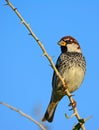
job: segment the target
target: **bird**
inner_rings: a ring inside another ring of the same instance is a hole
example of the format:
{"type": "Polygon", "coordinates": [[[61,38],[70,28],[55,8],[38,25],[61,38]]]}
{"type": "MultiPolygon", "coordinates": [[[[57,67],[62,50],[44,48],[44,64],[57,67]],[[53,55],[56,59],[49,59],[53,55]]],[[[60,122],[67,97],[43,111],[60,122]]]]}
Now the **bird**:
{"type": "MultiPolygon", "coordinates": [[[[56,67],[61,76],[64,80],[66,84],[66,89],[67,87],[70,93],[71,93],[77,90],[80,86],[84,78],[86,70],[86,62],[85,57],[84,57],[79,44],[77,40],[71,36],[63,36],[58,43],[61,49],[61,53],[58,58],[56,62],[56,67]]],[[[61,81],[54,71],[53,73],[52,82],[52,92],[50,101],[46,111],[43,118],[42,119],[43,123],[45,121],[52,122],[55,112],[57,106],[59,102],[66,94],[64,87],[61,81]]]]}

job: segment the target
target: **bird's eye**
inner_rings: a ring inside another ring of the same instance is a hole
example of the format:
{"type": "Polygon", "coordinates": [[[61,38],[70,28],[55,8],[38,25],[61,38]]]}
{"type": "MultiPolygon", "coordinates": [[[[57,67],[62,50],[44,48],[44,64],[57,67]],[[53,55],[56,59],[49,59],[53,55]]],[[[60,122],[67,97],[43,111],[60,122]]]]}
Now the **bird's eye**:
{"type": "Polygon", "coordinates": [[[67,44],[71,44],[71,41],[69,40],[66,41],[67,44]]]}

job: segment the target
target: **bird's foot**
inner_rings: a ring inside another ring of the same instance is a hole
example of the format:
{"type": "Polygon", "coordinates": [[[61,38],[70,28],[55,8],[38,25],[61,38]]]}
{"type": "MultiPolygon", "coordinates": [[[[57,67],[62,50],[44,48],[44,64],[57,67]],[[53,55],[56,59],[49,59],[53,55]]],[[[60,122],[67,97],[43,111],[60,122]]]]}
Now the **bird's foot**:
{"type": "Polygon", "coordinates": [[[72,108],[68,110],[73,110],[76,106],[77,104],[75,100],[72,100],[74,101],[67,106],[72,106],[72,108]]]}

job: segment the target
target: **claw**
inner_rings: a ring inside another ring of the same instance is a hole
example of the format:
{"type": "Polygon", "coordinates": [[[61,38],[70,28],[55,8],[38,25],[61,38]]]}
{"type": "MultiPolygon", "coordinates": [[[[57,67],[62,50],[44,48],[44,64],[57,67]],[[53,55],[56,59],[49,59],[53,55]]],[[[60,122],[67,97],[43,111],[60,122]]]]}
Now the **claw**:
{"type": "Polygon", "coordinates": [[[76,106],[76,101],[74,99],[72,104],[71,102],[68,106],[72,106],[72,108],[68,110],[70,110],[70,111],[74,109],[76,106]]]}

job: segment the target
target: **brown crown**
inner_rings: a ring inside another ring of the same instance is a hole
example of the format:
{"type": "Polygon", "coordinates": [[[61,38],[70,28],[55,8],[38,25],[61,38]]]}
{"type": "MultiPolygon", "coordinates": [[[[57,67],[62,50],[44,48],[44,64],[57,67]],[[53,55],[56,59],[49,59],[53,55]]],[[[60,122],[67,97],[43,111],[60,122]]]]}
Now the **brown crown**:
{"type": "Polygon", "coordinates": [[[71,36],[65,36],[61,38],[61,40],[66,41],[70,40],[72,42],[78,44],[78,41],[74,38],[71,36]]]}

